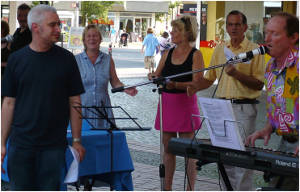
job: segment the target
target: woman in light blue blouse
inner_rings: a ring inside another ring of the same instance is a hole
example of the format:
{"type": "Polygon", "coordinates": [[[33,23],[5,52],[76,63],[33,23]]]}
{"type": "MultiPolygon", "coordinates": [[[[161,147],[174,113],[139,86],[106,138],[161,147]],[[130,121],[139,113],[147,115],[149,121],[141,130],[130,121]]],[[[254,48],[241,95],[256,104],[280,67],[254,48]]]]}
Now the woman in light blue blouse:
{"type": "MultiPolygon", "coordinates": [[[[81,95],[81,102],[83,106],[111,106],[111,104],[108,92],[108,85],[109,81],[113,89],[124,85],[119,79],[116,73],[114,61],[113,61],[112,57],[107,54],[100,51],[100,44],[102,40],[102,36],[99,30],[96,25],[88,25],[84,30],[82,37],[83,43],[85,48],[84,52],[81,53],[75,56],[81,75],[82,81],[85,89],[85,93],[81,95]]],[[[89,121],[93,126],[95,128],[110,128],[110,124],[106,120],[102,119],[89,119],[89,121]]],[[[97,115],[93,112],[84,108],[82,111],[83,115],[92,118],[97,118],[97,115]]],[[[124,90],[128,95],[134,96],[137,94],[137,90],[134,88],[124,90]]],[[[106,112],[109,118],[113,118],[113,113],[111,108],[106,108],[106,112]]]]}

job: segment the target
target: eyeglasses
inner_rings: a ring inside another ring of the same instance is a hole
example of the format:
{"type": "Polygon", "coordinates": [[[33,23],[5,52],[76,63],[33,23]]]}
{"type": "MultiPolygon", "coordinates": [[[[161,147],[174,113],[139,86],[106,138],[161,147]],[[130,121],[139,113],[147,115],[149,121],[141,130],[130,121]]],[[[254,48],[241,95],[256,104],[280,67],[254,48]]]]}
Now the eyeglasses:
{"type": "Polygon", "coordinates": [[[227,23],[225,24],[229,27],[234,27],[232,26],[239,27],[240,27],[244,24],[242,23],[227,23]]]}

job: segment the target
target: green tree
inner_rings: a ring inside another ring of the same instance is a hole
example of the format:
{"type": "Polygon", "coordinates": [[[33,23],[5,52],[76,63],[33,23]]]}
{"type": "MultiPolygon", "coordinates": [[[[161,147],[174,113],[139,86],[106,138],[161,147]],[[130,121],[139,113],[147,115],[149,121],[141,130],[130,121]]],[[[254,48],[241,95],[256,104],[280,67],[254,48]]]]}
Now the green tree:
{"type": "Polygon", "coordinates": [[[162,21],[165,15],[165,13],[155,13],[155,20],[158,21],[162,21]]]}
{"type": "Polygon", "coordinates": [[[52,6],[53,6],[53,1],[32,1],[32,5],[30,7],[32,8],[40,4],[46,4],[52,6]]]}
{"type": "Polygon", "coordinates": [[[170,2],[169,7],[169,13],[171,16],[171,20],[175,19],[173,17],[173,15],[174,9],[178,7],[181,3],[182,2],[176,1],[174,3],[170,2]]]}
{"type": "Polygon", "coordinates": [[[81,4],[81,10],[80,10],[82,17],[82,25],[84,26],[86,22],[86,21],[90,22],[94,19],[103,18],[105,21],[107,18],[108,11],[112,6],[114,4],[119,3],[121,2],[113,1],[82,1],[81,4]]]}

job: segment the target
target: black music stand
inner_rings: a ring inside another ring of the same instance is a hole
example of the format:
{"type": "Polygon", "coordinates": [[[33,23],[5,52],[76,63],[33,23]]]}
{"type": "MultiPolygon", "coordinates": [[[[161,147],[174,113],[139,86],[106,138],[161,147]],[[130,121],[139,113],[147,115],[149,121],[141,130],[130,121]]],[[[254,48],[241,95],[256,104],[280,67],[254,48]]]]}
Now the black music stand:
{"type": "MultiPolygon", "coordinates": [[[[78,113],[80,114],[80,118],[86,120],[91,127],[91,130],[105,130],[109,133],[110,137],[110,151],[111,157],[110,155],[111,163],[110,172],[113,172],[113,131],[148,131],[152,128],[143,128],[136,122],[137,118],[134,118],[130,116],[128,112],[127,112],[120,106],[104,106],[104,102],[101,102],[101,106],[85,106],[79,105],[81,106],[73,106],[78,113]],[[123,128],[117,128],[115,121],[116,120],[131,120],[136,126],[136,127],[129,128],[131,127],[123,128]],[[92,119],[99,119],[97,120],[103,119],[107,121],[111,127],[107,128],[102,128],[96,127],[89,121],[92,119]],[[121,117],[117,118],[113,117],[109,117],[106,109],[119,109],[127,116],[125,117],[121,117]],[[85,109],[90,112],[96,116],[96,118],[94,117],[84,116],[79,108],[80,109],[85,109]]],[[[91,190],[94,183],[94,178],[92,178],[92,181],[90,185],[85,182],[85,188],[89,190],[91,190]]],[[[113,186],[110,186],[110,189],[113,190],[113,186]]]]}
{"type": "MultiPolygon", "coordinates": [[[[193,115],[191,116],[201,117],[203,120],[207,120],[209,125],[209,127],[211,127],[212,134],[219,137],[225,137],[229,134],[226,134],[226,122],[231,122],[239,124],[242,124],[242,122],[230,120],[225,120],[224,118],[224,128],[223,130],[224,134],[220,134],[215,131],[211,124],[211,122],[209,118],[205,116],[197,115],[193,115]]],[[[217,162],[218,168],[220,172],[227,190],[229,191],[233,191],[233,189],[229,179],[223,163],[217,162]]],[[[211,162],[200,160],[198,160],[197,165],[200,167],[197,169],[201,170],[201,167],[204,165],[211,163],[211,162]]],[[[245,131],[243,127],[242,128],[242,129],[244,132],[245,135],[245,131]]],[[[199,126],[202,126],[202,122],[201,125],[199,126]]],[[[201,127],[200,128],[201,130],[201,127]]]]}

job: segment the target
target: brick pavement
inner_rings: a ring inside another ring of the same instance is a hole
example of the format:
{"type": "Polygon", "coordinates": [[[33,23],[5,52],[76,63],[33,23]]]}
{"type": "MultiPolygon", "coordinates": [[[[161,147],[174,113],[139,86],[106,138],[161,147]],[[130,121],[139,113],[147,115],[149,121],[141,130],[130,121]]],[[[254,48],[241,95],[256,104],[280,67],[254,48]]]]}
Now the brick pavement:
{"type": "MultiPolygon", "coordinates": [[[[159,170],[158,166],[155,166],[143,163],[133,162],[135,170],[132,172],[132,176],[134,188],[135,191],[160,191],[161,188],[160,183],[161,181],[159,175],[159,170]]],[[[198,175],[197,180],[195,184],[195,191],[216,191],[220,190],[218,182],[218,179],[214,179],[203,176],[198,175]]],[[[156,153],[159,154],[159,145],[147,145],[132,140],[128,140],[128,145],[131,150],[138,150],[146,152],[156,153]]],[[[184,191],[184,171],[175,171],[173,182],[173,191],[184,191]]],[[[110,190],[108,185],[104,185],[103,187],[93,187],[93,190],[98,191],[105,191],[110,190]]],[[[68,186],[68,190],[72,191],[77,189],[72,186],[68,186]]],[[[80,190],[83,190],[83,187],[81,186],[80,190]]]]}
{"type": "MultiPolygon", "coordinates": [[[[134,188],[135,191],[160,191],[161,188],[160,183],[161,181],[159,175],[159,170],[158,165],[156,166],[151,165],[144,163],[139,163],[134,161],[134,171],[132,172],[132,176],[134,188]]],[[[216,191],[220,190],[219,185],[217,179],[213,179],[203,176],[198,175],[197,180],[195,184],[195,191],[216,191]]],[[[147,145],[132,140],[128,140],[128,145],[131,150],[139,150],[139,151],[155,153],[159,154],[159,145],[147,145]]],[[[184,191],[184,171],[175,171],[173,182],[173,191],[184,191]]],[[[106,191],[110,189],[108,185],[101,187],[93,187],[93,190],[98,191],[106,191]]],[[[75,190],[75,187],[71,186],[68,186],[68,190],[75,190]]],[[[83,190],[83,187],[80,189],[83,190]]]]}
{"type": "MultiPolygon", "coordinates": [[[[135,169],[132,174],[134,187],[134,190],[139,191],[160,191],[161,187],[160,186],[159,167],[141,163],[134,162],[134,167],[135,169]]],[[[198,175],[197,180],[195,184],[195,191],[215,191],[219,190],[218,179],[213,179],[203,176],[198,175]]],[[[159,145],[146,145],[143,143],[139,143],[135,141],[131,140],[127,140],[128,145],[130,149],[138,150],[148,152],[159,154],[159,145]]],[[[173,191],[184,191],[184,171],[175,171],[173,182],[173,191]]]]}

